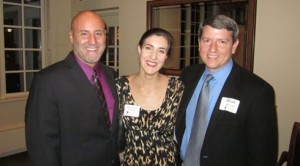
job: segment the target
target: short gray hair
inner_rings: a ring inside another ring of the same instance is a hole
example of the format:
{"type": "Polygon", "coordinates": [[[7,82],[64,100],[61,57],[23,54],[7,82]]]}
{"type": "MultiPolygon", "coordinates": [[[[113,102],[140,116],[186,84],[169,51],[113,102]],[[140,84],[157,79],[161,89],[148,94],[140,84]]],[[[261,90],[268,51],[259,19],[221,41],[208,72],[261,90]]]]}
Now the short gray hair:
{"type": "Polygon", "coordinates": [[[203,31],[204,26],[206,26],[207,25],[217,29],[225,29],[231,32],[232,32],[232,38],[234,43],[238,38],[239,33],[239,29],[237,24],[236,21],[229,17],[224,15],[216,15],[216,16],[206,20],[200,24],[199,30],[198,37],[201,38],[203,31]]]}

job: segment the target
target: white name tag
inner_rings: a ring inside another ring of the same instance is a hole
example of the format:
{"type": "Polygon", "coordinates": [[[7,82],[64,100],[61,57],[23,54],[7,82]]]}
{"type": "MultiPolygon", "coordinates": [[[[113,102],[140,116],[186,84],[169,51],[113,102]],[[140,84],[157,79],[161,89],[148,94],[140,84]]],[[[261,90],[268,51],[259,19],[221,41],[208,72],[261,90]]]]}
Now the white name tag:
{"type": "Polygon", "coordinates": [[[237,111],[238,107],[240,103],[240,101],[232,98],[222,97],[221,103],[219,109],[224,111],[228,111],[235,114],[237,111]]]}
{"type": "Polygon", "coordinates": [[[140,111],[140,106],[132,105],[127,105],[127,103],[124,107],[124,116],[139,117],[140,111]]]}

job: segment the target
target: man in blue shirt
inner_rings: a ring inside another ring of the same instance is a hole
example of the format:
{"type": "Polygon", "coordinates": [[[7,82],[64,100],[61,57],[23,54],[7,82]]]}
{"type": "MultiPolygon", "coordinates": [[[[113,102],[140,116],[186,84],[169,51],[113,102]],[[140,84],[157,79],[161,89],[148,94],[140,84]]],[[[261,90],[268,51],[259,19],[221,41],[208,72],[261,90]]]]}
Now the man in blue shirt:
{"type": "Polygon", "coordinates": [[[206,130],[202,146],[196,148],[200,149],[198,161],[200,166],[232,165],[237,166],[242,165],[264,166],[275,165],[277,160],[278,144],[278,140],[277,119],[275,105],[275,95],[272,86],[261,78],[238,65],[231,57],[235,53],[239,43],[238,36],[239,31],[236,22],[227,16],[222,15],[218,15],[203,22],[200,28],[198,39],[200,56],[204,64],[193,65],[185,68],[182,72],[180,78],[186,86],[179,109],[176,127],[176,135],[178,143],[178,150],[184,165],[191,165],[190,155],[186,161],[187,155],[187,149],[193,134],[192,130],[193,122],[199,120],[198,118],[194,119],[197,105],[198,98],[205,78],[209,73],[214,77],[209,83],[208,111],[205,116],[206,124],[205,123],[206,130]]]}

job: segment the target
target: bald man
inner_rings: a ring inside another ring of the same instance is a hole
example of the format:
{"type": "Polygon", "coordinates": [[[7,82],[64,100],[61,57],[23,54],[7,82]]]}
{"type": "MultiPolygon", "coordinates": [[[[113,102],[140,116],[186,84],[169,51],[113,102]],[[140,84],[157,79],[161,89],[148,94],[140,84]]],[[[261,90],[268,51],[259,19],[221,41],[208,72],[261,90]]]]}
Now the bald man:
{"type": "Polygon", "coordinates": [[[69,33],[70,42],[72,43],[73,49],[65,59],[50,66],[42,70],[35,75],[32,83],[26,107],[25,123],[26,125],[26,142],[29,155],[33,166],[94,166],[119,165],[119,159],[116,146],[117,142],[117,114],[118,104],[115,83],[116,72],[111,68],[100,63],[99,61],[106,47],[106,30],[104,21],[96,13],[89,11],[85,11],[77,14],[73,19],[71,23],[71,29],[69,33]],[[97,75],[98,80],[103,90],[104,96],[104,100],[99,100],[93,86],[93,75],[97,75]]]}

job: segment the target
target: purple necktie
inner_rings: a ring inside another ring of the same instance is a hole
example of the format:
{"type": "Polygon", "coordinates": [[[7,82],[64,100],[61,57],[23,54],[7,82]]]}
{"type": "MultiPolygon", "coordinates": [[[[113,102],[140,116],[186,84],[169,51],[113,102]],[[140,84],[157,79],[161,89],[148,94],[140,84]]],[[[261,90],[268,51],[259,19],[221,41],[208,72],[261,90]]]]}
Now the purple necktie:
{"type": "Polygon", "coordinates": [[[107,106],[104,93],[101,85],[99,81],[98,76],[96,71],[95,69],[92,75],[94,89],[97,95],[103,109],[104,111],[106,121],[107,119],[107,123],[110,127],[111,123],[110,120],[107,106]]]}

